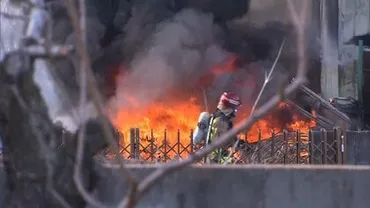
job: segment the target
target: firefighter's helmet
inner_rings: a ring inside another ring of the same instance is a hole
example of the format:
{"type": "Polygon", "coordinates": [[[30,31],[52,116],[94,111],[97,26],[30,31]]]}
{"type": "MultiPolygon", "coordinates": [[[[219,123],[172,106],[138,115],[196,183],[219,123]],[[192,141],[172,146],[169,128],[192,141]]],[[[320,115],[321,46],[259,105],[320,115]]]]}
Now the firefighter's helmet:
{"type": "Polygon", "coordinates": [[[241,105],[241,100],[239,96],[234,92],[224,92],[221,96],[219,101],[219,105],[221,105],[226,108],[235,108],[241,105]]]}

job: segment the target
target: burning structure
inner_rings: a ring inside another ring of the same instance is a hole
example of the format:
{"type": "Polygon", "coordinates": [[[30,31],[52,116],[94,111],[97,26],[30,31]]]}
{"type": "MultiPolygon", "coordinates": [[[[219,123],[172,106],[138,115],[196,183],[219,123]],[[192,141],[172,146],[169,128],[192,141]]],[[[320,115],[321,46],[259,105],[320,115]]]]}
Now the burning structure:
{"type": "MultiPolygon", "coordinates": [[[[204,109],[213,110],[211,105],[221,92],[227,90],[236,91],[243,96],[244,107],[239,116],[247,116],[261,84],[265,81],[265,72],[269,69],[277,47],[283,39],[292,40],[290,27],[280,23],[266,24],[263,28],[250,26],[246,30],[226,22],[240,15],[233,16],[223,15],[226,9],[225,0],[220,4],[211,5],[209,1],[204,1],[205,5],[191,1],[147,1],[87,1],[89,5],[87,30],[89,53],[94,61],[93,66],[99,80],[100,88],[105,95],[107,113],[120,131],[125,133],[128,125],[141,127],[144,134],[152,128],[181,129],[191,128],[196,122],[191,118],[204,109]],[[125,9],[129,12],[127,20],[120,23],[124,29],[116,33],[115,17],[120,16],[116,11],[114,17],[106,17],[110,10],[104,10],[105,5],[118,10],[122,2],[127,3],[125,9]],[[98,7],[97,2],[103,4],[98,7]],[[273,37],[268,36],[273,33],[273,37]]],[[[6,125],[5,147],[7,156],[5,165],[9,182],[10,197],[9,204],[30,204],[34,201],[41,206],[49,207],[55,205],[58,197],[46,197],[50,183],[67,201],[72,200],[77,207],[84,206],[84,201],[76,185],[78,180],[72,180],[72,170],[78,171],[78,160],[82,161],[81,170],[81,184],[89,191],[94,190],[96,179],[93,170],[94,163],[93,156],[107,144],[102,140],[101,122],[107,123],[100,118],[86,123],[86,142],[77,134],[69,135],[62,149],[58,142],[64,135],[63,129],[54,129],[47,112],[48,107],[54,108],[54,116],[69,116],[77,104],[77,77],[75,73],[79,60],[72,56],[72,60],[48,60],[56,69],[47,67],[46,72],[53,70],[59,79],[53,85],[66,85],[58,90],[66,92],[68,96],[59,96],[55,106],[49,104],[42,94],[46,87],[40,88],[44,83],[34,82],[32,77],[40,75],[41,65],[28,66],[19,76],[10,73],[21,64],[21,68],[29,62],[21,58],[30,58],[17,54],[11,54],[0,67],[6,76],[2,76],[6,87],[3,94],[10,97],[2,105],[2,126],[6,125]],[[19,94],[11,92],[13,77],[24,82],[17,85],[25,99],[19,99],[19,94]],[[35,173],[31,180],[18,180],[23,173],[35,173]],[[29,109],[25,103],[30,103],[33,108],[29,109]],[[36,142],[28,138],[37,138],[36,142]]],[[[317,124],[301,116],[292,109],[292,105],[284,103],[268,117],[256,124],[258,129],[264,130],[268,127],[278,131],[284,128],[305,129],[317,124]]],[[[293,56],[294,50],[285,50],[267,90],[260,101],[262,103],[277,91],[278,87],[289,81],[295,65],[293,56]]],[[[54,19],[52,40],[57,43],[74,42],[65,10],[57,1],[49,1],[49,6],[54,19]]],[[[231,1],[231,8],[235,6],[248,10],[237,1],[231,1]]],[[[253,140],[253,128],[246,137],[253,140]]],[[[93,116],[94,111],[92,107],[86,114],[93,116]]],[[[295,151],[301,153],[299,141],[295,151]]],[[[259,138],[264,132],[259,130],[259,138]]],[[[283,150],[287,153],[287,148],[277,148],[283,150]]],[[[298,159],[305,155],[297,154],[298,159]]],[[[77,133],[85,134],[83,129],[77,133]]]]}
{"type": "MultiPolygon", "coordinates": [[[[276,21],[265,21],[257,26],[247,22],[241,24],[234,20],[245,16],[249,9],[249,0],[226,1],[180,0],[161,0],[157,1],[137,0],[131,1],[108,0],[106,1],[86,1],[88,10],[87,25],[89,52],[93,61],[93,67],[98,79],[100,87],[106,98],[106,109],[112,120],[119,130],[126,135],[131,127],[141,128],[142,134],[149,134],[154,129],[160,132],[164,129],[175,134],[178,129],[188,132],[195,127],[199,113],[206,110],[210,112],[214,110],[216,101],[221,93],[229,90],[237,92],[242,96],[243,106],[238,116],[239,119],[248,115],[265,79],[266,74],[271,67],[283,38],[287,42],[274,72],[259,103],[264,102],[292,79],[295,73],[295,35],[292,26],[288,23],[276,21]]],[[[258,122],[249,132],[248,139],[255,142],[260,129],[263,135],[270,135],[271,129],[278,132],[284,129],[305,131],[317,125],[315,121],[302,115],[289,104],[284,103],[274,112],[265,119],[258,122]]],[[[79,60],[72,59],[71,63],[65,60],[56,62],[57,73],[66,84],[68,93],[72,99],[63,101],[57,116],[69,114],[64,109],[73,109],[78,96],[74,89],[78,86],[77,81],[71,78],[79,60]]],[[[73,43],[74,39],[65,9],[54,1],[50,1],[49,6],[55,21],[53,25],[54,34],[53,41],[57,43],[73,43]]],[[[318,55],[314,51],[314,42],[308,49],[308,60],[319,60],[318,55]]],[[[293,102],[303,101],[302,96],[297,95],[293,102]]],[[[313,104],[306,102],[307,111],[311,111],[313,104]]],[[[309,76],[316,74],[313,66],[309,76]]],[[[315,87],[315,78],[309,85],[315,87]]],[[[311,36],[307,38],[308,42],[312,40],[311,36]]]]}

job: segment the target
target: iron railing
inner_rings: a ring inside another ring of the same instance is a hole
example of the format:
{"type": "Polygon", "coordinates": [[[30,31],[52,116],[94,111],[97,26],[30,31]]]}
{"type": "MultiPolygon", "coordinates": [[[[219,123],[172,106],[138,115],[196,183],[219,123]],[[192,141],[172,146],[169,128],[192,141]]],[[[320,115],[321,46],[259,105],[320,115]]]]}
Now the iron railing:
{"type": "MultiPolygon", "coordinates": [[[[241,147],[234,149],[230,147],[230,157],[233,158],[234,163],[241,164],[261,163],[278,164],[343,164],[347,163],[356,164],[365,164],[368,159],[369,152],[361,149],[362,146],[369,146],[368,141],[370,134],[368,131],[343,131],[339,128],[335,128],[330,130],[321,129],[311,130],[307,133],[297,131],[293,132],[285,131],[278,133],[271,132],[270,138],[263,138],[260,130],[257,142],[247,142],[241,147]]],[[[169,137],[168,131],[164,130],[162,138],[155,137],[152,130],[149,136],[141,136],[138,128],[130,130],[129,138],[125,139],[121,133],[117,132],[117,138],[120,142],[120,153],[130,161],[134,162],[155,163],[182,159],[192,154],[203,146],[203,144],[194,144],[191,139],[192,137],[192,131],[188,134],[182,135],[178,129],[174,137],[169,137]]],[[[248,141],[246,133],[241,140],[248,141]]],[[[108,150],[107,156],[111,155],[108,150]]],[[[202,159],[201,163],[206,161],[202,159]]]]}
{"type": "MultiPolygon", "coordinates": [[[[290,132],[285,130],[280,133],[275,133],[271,130],[271,137],[267,138],[262,138],[261,132],[259,133],[258,140],[254,142],[248,142],[246,134],[240,138],[246,143],[240,147],[235,148],[229,147],[230,156],[236,164],[266,163],[271,164],[342,164],[344,160],[344,153],[345,135],[338,127],[328,131],[324,129],[312,130],[306,133],[299,131],[290,132]]],[[[149,163],[166,162],[182,159],[192,154],[203,146],[203,144],[194,144],[191,139],[192,137],[192,131],[187,134],[181,134],[180,129],[176,132],[175,136],[169,137],[167,130],[163,130],[162,138],[155,137],[152,130],[147,137],[140,135],[140,129],[134,128],[130,130],[129,138],[124,138],[121,133],[119,140],[121,149],[120,153],[127,159],[134,161],[149,163]]]]}

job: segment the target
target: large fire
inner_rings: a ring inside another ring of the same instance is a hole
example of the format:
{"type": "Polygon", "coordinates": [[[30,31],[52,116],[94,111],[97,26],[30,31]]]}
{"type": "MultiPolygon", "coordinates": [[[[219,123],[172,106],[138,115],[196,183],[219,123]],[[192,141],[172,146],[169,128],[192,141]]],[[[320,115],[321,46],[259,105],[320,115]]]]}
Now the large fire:
{"type": "MultiPolygon", "coordinates": [[[[191,98],[186,102],[180,102],[177,104],[171,105],[167,105],[163,103],[155,103],[146,108],[139,111],[135,110],[119,110],[113,120],[114,123],[124,136],[125,142],[129,142],[129,136],[130,128],[139,128],[140,130],[141,137],[154,137],[159,143],[164,137],[164,132],[166,129],[167,135],[166,137],[169,143],[176,143],[178,139],[178,131],[180,131],[180,141],[186,144],[190,143],[190,133],[196,126],[199,114],[204,110],[197,100],[195,98],[191,98]]],[[[299,130],[303,133],[307,133],[311,127],[315,127],[316,123],[312,120],[303,119],[299,114],[292,113],[289,123],[279,124],[282,120],[273,115],[267,116],[267,118],[260,120],[254,124],[247,134],[247,138],[249,142],[256,142],[259,138],[260,134],[262,139],[270,138],[273,130],[274,133],[280,133],[285,129],[291,131],[299,130]]],[[[278,106],[278,111],[286,110],[293,111],[287,104],[283,103],[278,106]]],[[[237,117],[237,121],[246,118],[247,113],[242,113],[237,117]]],[[[248,113],[248,108],[240,110],[248,113]]]]}
{"type": "MultiPolygon", "coordinates": [[[[160,145],[166,137],[166,142],[171,145],[175,144],[179,141],[186,146],[190,144],[191,138],[190,139],[191,132],[197,125],[199,114],[205,110],[202,104],[202,101],[198,100],[193,96],[189,96],[187,100],[182,99],[177,101],[176,98],[171,100],[171,103],[165,102],[155,102],[148,106],[140,107],[139,103],[134,96],[125,96],[131,107],[119,109],[112,117],[113,122],[124,137],[123,142],[126,144],[130,143],[130,128],[140,128],[140,133],[141,143],[148,144],[148,138],[154,139],[155,144],[160,145]]],[[[240,135],[241,139],[247,137],[248,142],[255,142],[261,139],[271,138],[273,131],[276,135],[284,130],[295,131],[299,130],[303,133],[307,133],[309,129],[317,125],[313,120],[308,120],[302,117],[297,113],[287,104],[281,103],[276,111],[265,118],[260,120],[253,125],[248,132],[240,135]]],[[[234,58],[213,69],[200,80],[199,86],[205,88],[213,82],[215,78],[221,74],[229,72],[235,72],[235,58],[234,58]]],[[[235,122],[237,122],[249,116],[251,106],[243,106],[239,111],[235,122]]]]}

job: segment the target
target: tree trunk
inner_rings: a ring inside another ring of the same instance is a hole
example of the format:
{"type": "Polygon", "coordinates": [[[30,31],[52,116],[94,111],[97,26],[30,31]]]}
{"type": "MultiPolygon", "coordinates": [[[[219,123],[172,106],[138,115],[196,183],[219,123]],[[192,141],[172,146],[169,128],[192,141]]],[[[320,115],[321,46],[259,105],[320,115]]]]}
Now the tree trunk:
{"type": "MultiPolygon", "coordinates": [[[[4,161],[7,177],[7,186],[9,194],[3,207],[31,207],[35,208],[62,207],[62,199],[73,207],[82,207],[86,204],[77,189],[73,180],[74,163],[76,152],[77,136],[66,133],[60,128],[56,127],[50,120],[47,109],[39,90],[33,79],[33,58],[20,53],[13,53],[7,55],[0,67],[0,127],[3,131],[4,161]],[[62,146],[62,133],[66,140],[62,146]]],[[[107,119],[102,117],[89,121],[86,125],[86,142],[81,176],[88,191],[92,189],[96,180],[93,170],[93,156],[107,145],[102,135],[102,130],[100,123],[107,119]]]]}

